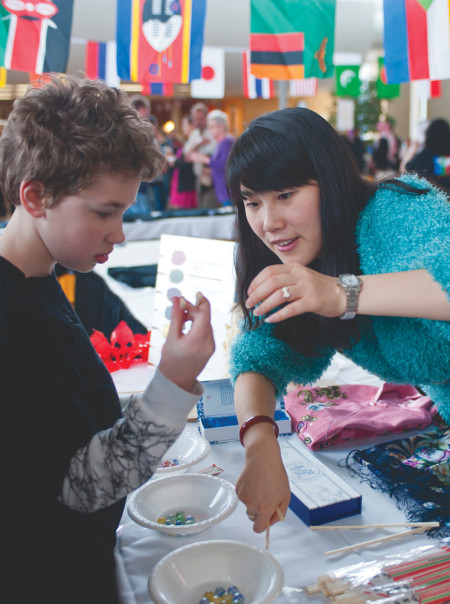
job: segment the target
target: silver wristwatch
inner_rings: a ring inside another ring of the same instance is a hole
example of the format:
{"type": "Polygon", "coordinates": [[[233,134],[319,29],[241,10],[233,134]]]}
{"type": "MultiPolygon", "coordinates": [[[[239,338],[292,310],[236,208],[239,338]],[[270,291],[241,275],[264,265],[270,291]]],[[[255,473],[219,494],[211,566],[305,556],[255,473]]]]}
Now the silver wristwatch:
{"type": "Polygon", "coordinates": [[[343,288],[346,294],[347,302],[346,310],[339,318],[343,320],[353,319],[356,315],[362,282],[358,277],[352,274],[340,274],[336,283],[343,288]]]}

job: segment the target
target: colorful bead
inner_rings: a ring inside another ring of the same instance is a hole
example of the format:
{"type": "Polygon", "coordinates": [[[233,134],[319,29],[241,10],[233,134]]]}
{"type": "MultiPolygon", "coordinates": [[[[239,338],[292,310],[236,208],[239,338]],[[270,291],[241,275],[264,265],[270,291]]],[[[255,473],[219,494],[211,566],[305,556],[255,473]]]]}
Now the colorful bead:
{"type": "Polygon", "coordinates": [[[199,604],[207,604],[211,603],[222,604],[244,604],[245,600],[244,596],[239,592],[239,588],[235,586],[230,586],[226,591],[222,586],[218,586],[213,591],[211,590],[204,593],[202,598],[199,602],[199,604]]]}
{"type": "Polygon", "coordinates": [[[168,526],[172,526],[173,525],[178,526],[191,525],[195,524],[195,517],[191,515],[187,515],[184,511],[181,510],[170,514],[166,517],[168,518],[160,517],[157,522],[160,524],[164,524],[168,526]]]}
{"type": "Polygon", "coordinates": [[[171,467],[179,465],[179,460],[177,459],[167,460],[169,459],[165,459],[161,461],[160,467],[166,468],[167,467],[171,467]]]}

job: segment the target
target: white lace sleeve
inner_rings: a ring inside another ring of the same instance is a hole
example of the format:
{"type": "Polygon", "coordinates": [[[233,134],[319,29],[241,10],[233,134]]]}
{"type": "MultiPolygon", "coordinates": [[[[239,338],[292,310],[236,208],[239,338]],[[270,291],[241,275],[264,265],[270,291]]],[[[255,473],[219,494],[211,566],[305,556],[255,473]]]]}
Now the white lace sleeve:
{"type": "Polygon", "coordinates": [[[189,393],[179,388],[157,371],[153,379],[144,393],[132,397],[121,418],[109,429],[97,433],[86,446],[78,450],[71,460],[68,472],[64,480],[60,499],[63,504],[72,509],[84,512],[92,512],[110,505],[147,481],[158,467],[165,452],[173,443],[182,431],[188,414],[202,393],[202,386],[197,384],[196,393],[189,393]]]}

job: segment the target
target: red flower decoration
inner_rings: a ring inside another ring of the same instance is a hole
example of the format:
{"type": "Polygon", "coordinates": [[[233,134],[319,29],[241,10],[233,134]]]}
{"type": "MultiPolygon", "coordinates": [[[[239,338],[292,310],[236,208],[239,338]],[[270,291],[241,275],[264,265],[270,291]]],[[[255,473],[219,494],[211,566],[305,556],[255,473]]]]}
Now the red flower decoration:
{"type": "Polygon", "coordinates": [[[150,331],[145,334],[134,334],[125,321],[121,321],[111,334],[110,343],[102,332],[95,330],[94,329],[90,339],[94,347],[110,372],[116,371],[120,369],[126,369],[133,365],[148,362],[148,358],[150,342],[150,331]]]}

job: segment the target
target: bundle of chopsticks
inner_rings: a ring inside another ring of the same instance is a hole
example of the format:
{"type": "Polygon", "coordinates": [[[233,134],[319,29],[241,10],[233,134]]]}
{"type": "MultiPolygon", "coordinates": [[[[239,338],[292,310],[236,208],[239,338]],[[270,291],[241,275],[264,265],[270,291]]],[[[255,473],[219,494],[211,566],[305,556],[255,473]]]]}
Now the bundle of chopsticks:
{"type": "Polygon", "coordinates": [[[333,571],[319,577],[317,583],[306,588],[308,594],[320,593],[336,604],[362,604],[379,602],[385,604],[397,602],[407,603],[418,602],[429,604],[442,604],[450,602],[450,540],[446,539],[430,545],[422,546],[399,554],[387,556],[381,559],[358,564],[333,571]]]}

